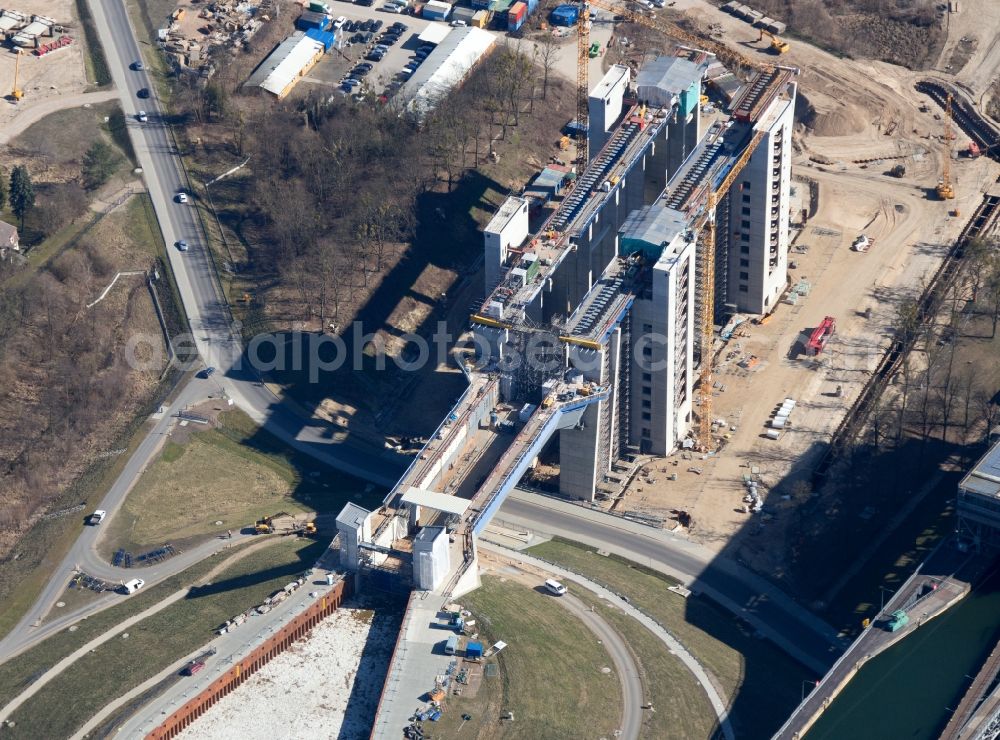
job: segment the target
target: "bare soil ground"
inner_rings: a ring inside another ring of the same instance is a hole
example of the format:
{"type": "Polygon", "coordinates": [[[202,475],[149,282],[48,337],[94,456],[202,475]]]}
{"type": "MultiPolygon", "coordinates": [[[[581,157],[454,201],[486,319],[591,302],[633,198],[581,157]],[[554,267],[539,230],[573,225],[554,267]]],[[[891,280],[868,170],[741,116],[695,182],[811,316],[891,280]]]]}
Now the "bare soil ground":
{"type": "MultiPolygon", "coordinates": [[[[795,140],[795,171],[817,181],[818,210],[795,239],[790,255],[792,284],[806,280],[812,290],[794,306],[780,305],[770,323],[751,329],[748,337],[735,337],[723,353],[718,377],[726,390],[715,394],[713,416],[726,418],[736,429],[719,455],[706,460],[681,455],[650,463],[656,483],[637,480],[621,507],[664,513],[683,508],[694,515],[693,538],[725,547],[737,532],[767,533],[758,543],[780,541],[790,520],[740,514],[743,475],[758,467],[766,487],[789,482],[811,467],[816,453],[866,379],[888,337],[899,298],[916,289],[937,266],[965,221],[947,214],[954,207],[967,216],[1000,174],[997,164],[984,159],[952,161],[952,177],[958,181],[956,200],[947,205],[932,198],[944,155],[943,122],[917,109],[925,100],[912,89],[920,75],[882,62],[840,59],[803,43],[795,43],[782,60],[801,69],[799,119],[795,140]],[[803,357],[796,347],[802,334],[817,326],[826,314],[837,318],[837,336],[817,362],[803,357]],[[793,428],[777,441],[762,438],[770,412],[787,396],[798,399],[793,428]],[[867,255],[849,251],[850,242],[862,231],[875,239],[875,245],[867,255]],[[754,371],[743,370],[736,364],[751,353],[760,359],[754,371]],[[896,162],[907,168],[901,180],[883,174],[896,162]],[[870,307],[873,319],[862,318],[870,307]],[[844,397],[833,396],[839,385],[844,397]],[[675,471],[679,480],[666,480],[675,471]]],[[[744,550],[761,570],[780,577],[787,567],[780,547],[756,546],[744,550]]],[[[735,39],[757,37],[747,25],[714,10],[707,18],[723,24],[735,39]]],[[[794,502],[775,503],[779,512],[794,508],[794,502]]],[[[966,143],[960,134],[955,148],[966,143]]]]}

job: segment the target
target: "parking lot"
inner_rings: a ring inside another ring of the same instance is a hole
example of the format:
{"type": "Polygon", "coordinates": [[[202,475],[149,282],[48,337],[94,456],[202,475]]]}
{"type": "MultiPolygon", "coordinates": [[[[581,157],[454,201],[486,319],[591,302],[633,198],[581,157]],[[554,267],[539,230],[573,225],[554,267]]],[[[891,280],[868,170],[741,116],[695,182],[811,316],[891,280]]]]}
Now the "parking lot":
{"type": "Polygon", "coordinates": [[[381,93],[413,57],[418,48],[424,44],[416,38],[432,23],[440,23],[402,14],[389,13],[381,9],[381,1],[369,7],[338,1],[332,6],[331,13],[335,17],[343,16],[349,21],[381,20],[383,24],[372,40],[371,44],[355,44],[348,41],[356,32],[343,33],[344,44],[338,49],[333,49],[303,80],[306,84],[298,86],[302,95],[310,89],[310,82],[328,86],[337,87],[345,75],[358,63],[363,61],[370,47],[377,43],[379,38],[395,21],[407,25],[407,30],[400,35],[400,40],[388,50],[380,61],[372,63],[374,68],[363,80],[363,87],[376,93],[381,93]]]}

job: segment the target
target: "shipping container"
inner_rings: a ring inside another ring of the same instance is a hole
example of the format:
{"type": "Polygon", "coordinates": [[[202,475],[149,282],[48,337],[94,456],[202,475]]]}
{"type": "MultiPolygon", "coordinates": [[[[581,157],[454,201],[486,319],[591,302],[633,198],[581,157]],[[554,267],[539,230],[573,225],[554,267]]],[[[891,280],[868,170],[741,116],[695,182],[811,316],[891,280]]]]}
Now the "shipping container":
{"type": "Polygon", "coordinates": [[[330,20],[329,16],[321,12],[309,11],[304,11],[299,17],[296,22],[297,27],[302,30],[315,29],[321,31],[325,31],[329,24],[330,20]]]}
{"type": "Polygon", "coordinates": [[[474,9],[467,7],[463,7],[453,6],[452,12],[450,16],[452,20],[460,20],[465,21],[468,25],[472,25],[473,19],[477,13],[474,9]]]}
{"type": "Polygon", "coordinates": [[[451,5],[440,0],[430,0],[424,5],[422,17],[431,20],[446,20],[452,9],[451,5]]]}
{"type": "Polygon", "coordinates": [[[335,45],[336,40],[335,31],[323,31],[315,28],[311,28],[306,31],[306,37],[313,39],[319,42],[323,45],[325,51],[329,52],[331,48],[335,45]]]}
{"type": "Polygon", "coordinates": [[[526,0],[527,8],[527,12],[529,16],[534,13],[538,6],[539,0],[526,0]]]}
{"type": "Polygon", "coordinates": [[[575,5],[564,4],[558,6],[551,12],[550,16],[551,24],[559,26],[571,26],[575,24],[579,17],[579,8],[575,5]]]}
{"type": "Polygon", "coordinates": [[[478,10],[473,15],[471,19],[471,25],[483,29],[487,26],[489,18],[489,14],[487,10],[478,10]]]}
{"type": "Polygon", "coordinates": [[[507,14],[507,23],[508,31],[515,31],[521,28],[527,16],[527,5],[523,2],[519,1],[510,7],[507,14]]]}

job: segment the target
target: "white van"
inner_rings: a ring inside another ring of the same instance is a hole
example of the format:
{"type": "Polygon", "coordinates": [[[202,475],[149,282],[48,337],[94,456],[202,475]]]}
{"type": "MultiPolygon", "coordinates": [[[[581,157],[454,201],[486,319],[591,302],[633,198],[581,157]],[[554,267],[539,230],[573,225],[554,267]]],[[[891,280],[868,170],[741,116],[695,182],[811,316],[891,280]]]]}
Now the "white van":
{"type": "Polygon", "coordinates": [[[121,585],[122,591],[127,595],[133,594],[144,586],[144,580],[140,579],[133,579],[121,585]]]}
{"type": "Polygon", "coordinates": [[[551,579],[544,581],[544,585],[547,590],[554,595],[561,596],[568,592],[567,591],[566,587],[559,582],[551,579]]]}

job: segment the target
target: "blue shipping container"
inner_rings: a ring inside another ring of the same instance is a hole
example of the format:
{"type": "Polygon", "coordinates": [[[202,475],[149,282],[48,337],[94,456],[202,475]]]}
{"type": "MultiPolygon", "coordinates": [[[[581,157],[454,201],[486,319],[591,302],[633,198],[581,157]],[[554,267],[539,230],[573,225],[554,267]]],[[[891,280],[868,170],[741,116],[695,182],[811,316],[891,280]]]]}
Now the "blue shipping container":
{"type": "Polygon", "coordinates": [[[527,7],[527,12],[529,15],[536,10],[538,6],[539,0],[525,0],[527,7]]]}
{"type": "Polygon", "coordinates": [[[578,7],[574,5],[565,4],[556,7],[551,13],[550,18],[553,25],[570,26],[574,25],[577,21],[579,16],[579,11],[578,7]]]}
{"type": "Polygon", "coordinates": [[[512,16],[508,16],[508,32],[513,32],[519,30],[523,26],[525,21],[527,17],[527,12],[518,19],[512,16]]]}
{"type": "Polygon", "coordinates": [[[322,44],[326,53],[335,45],[336,36],[334,31],[322,31],[311,28],[305,32],[306,37],[316,40],[322,44]]]}
{"type": "Polygon", "coordinates": [[[310,11],[304,11],[296,21],[297,27],[303,30],[312,29],[325,30],[329,24],[330,18],[326,14],[310,11]]]}

